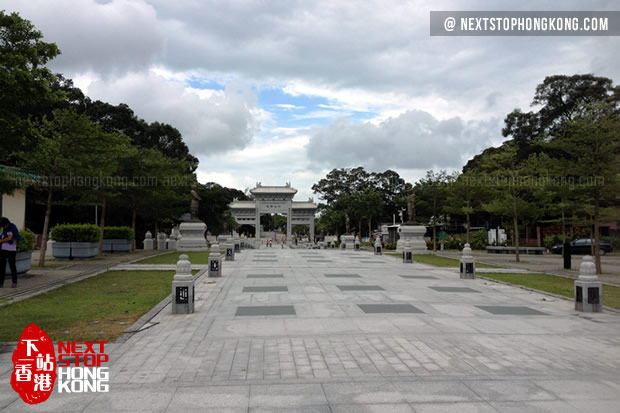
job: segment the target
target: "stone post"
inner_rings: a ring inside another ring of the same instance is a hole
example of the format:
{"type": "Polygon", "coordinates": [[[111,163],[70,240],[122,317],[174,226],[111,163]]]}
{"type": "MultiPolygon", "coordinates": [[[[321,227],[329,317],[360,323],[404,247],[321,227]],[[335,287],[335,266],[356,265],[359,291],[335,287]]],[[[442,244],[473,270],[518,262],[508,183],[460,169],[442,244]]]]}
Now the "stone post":
{"type": "Polygon", "coordinates": [[[172,286],[172,314],[186,314],[194,312],[194,296],[195,290],[194,283],[194,279],[191,272],[191,265],[187,255],[183,254],[179,256],[179,260],[176,265],[176,273],[173,279],[172,286]]]}
{"type": "Polygon", "coordinates": [[[158,250],[162,250],[166,249],[166,234],[164,233],[159,233],[157,237],[157,248],[158,250]]]}
{"type": "Polygon", "coordinates": [[[360,251],[360,241],[359,236],[356,235],[354,241],[354,250],[356,251],[360,251]]]}
{"type": "Polygon", "coordinates": [[[209,262],[208,277],[222,277],[222,259],[219,244],[215,243],[211,247],[209,257],[209,262]]]}
{"type": "Polygon", "coordinates": [[[235,252],[234,243],[230,239],[224,244],[225,254],[225,261],[234,261],[235,257],[235,252]]]}
{"type": "Polygon", "coordinates": [[[462,252],[462,256],[460,260],[460,279],[475,279],[475,273],[476,275],[475,267],[475,263],[469,243],[466,243],[464,247],[462,252]]]}
{"type": "Polygon", "coordinates": [[[239,236],[234,236],[233,239],[235,253],[240,253],[241,251],[241,240],[239,236]]]}
{"type": "Polygon", "coordinates": [[[145,235],[145,238],[143,242],[143,246],[144,250],[153,250],[154,246],[154,241],[152,237],[152,233],[149,231],[147,231],[145,235]]]}
{"type": "Polygon", "coordinates": [[[403,263],[413,263],[413,249],[410,241],[405,241],[403,249],[403,263]]]}
{"type": "Polygon", "coordinates": [[[377,255],[382,255],[382,245],[381,241],[379,237],[377,237],[375,242],[374,245],[374,254],[377,255]]]}
{"type": "Polygon", "coordinates": [[[170,249],[176,249],[176,244],[177,240],[176,237],[177,237],[175,228],[173,228],[167,240],[167,248],[170,249]]]}
{"type": "Polygon", "coordinates": [[[574,281],[575,295],[575,310],[585,312],[602,312],[602,284],[597,276],[594,262],[592,256],[585,255],[580,266],[580,271],[578,279],[574,281]]]}

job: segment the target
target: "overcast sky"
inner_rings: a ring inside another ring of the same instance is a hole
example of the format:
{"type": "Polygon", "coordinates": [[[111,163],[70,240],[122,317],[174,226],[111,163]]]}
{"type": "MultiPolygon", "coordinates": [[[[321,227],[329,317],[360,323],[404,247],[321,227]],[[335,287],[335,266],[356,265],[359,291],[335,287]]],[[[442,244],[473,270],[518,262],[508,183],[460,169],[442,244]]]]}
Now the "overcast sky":
{"type": "Polygon", "coordinates": [[[289,181],[299,190],[298,201],[313,195],[310,187],[333,168],[362,166],[371,171],[395,170],[412,183],[430,169],[460,169],[468,159],[488,146],[502,143],[501,129],[505,115],[516,107],[528,110],[535,88],[547,75],[589,73],[620,80],[620,37],[429,37],[429,10],[619,10],[618,1],[499,1],[239,0],[200,1],[196,0],[3,0],[0,7],[9,12],[17,11],[44,33],[46,41],[55,42],[63,52],[50,66],[73,80],[88,96],[114,104],[127,103],[141,119],[171,123],[181,131],[192,153],[200,158],[198,177],[202,183],[210,181],[244,190],[259,181],[266,185],[282,185],[289,181]]]}

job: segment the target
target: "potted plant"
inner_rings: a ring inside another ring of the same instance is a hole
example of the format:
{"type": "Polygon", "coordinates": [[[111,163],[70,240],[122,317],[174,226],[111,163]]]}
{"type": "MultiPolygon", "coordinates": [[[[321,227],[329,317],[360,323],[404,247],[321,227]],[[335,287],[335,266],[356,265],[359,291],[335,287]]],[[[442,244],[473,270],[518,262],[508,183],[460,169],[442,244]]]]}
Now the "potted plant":
{"type": "Polygon", "coordinates": [[[55,226],[51,231],[51,238],[55,241],[52,245],[53,252],[53,256],[58,259],[73,259],[75,258],[82,259],[92,258],[98,255],[98,242],[100,234],[100,229],[97,225],[89,224],[65,224],[55,226]]]}
{"type": "MultiPolygon", "coordinates": [[[[24,229],[19,232],[24,241],[17,241],[16,268],[18,274],[24,274],[28,272],[31,268],[32,249],[33,251],[35,243],[35,236],[31,231],[24,229]]],[[[10,268],[7,261],[5,270],[5,274],[11,274],[10,268]]]]}
{"type": "Polygon", "coordinates": [[[120,226],[118,227],[105,227],[103,235],[103,252],[109,253],[122,252],[130,252],[132,240],[136,237],[133,229],[127,226],[120,226]]]}

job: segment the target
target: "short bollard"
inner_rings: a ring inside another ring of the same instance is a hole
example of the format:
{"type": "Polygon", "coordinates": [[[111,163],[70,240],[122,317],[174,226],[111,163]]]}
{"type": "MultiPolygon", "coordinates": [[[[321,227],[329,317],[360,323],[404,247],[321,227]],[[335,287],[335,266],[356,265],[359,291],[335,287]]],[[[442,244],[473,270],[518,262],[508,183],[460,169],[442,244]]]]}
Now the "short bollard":
{"type": "Polygon", "coordinates": [[[413,252],[412,247],[410,241],[406,241],[404,245],[403,254],[403,263],[413,263],[413,252]]]}
{"type": "Polygon", "coordinates": [[[336,248],[336,243],[335,241],[331,241],[331,248],[334,249],[336,248]]]}
{"type": "Polygon", "coordinates": [[[191,264],[186,254],[180,255],[179,260],[176,265],[176,273],[173,279],[172,286],[172,314],[186,314],[194,312],[194,294],[195,290],[194,283],[194,279],[191,272],[191,264]]]}
{"type": "Polygon", "coordinates": [[[159,233],[157,237],[157,248],[158,250],[162,250],[167,249],[166,236],[166,234],[164,233],[159,233]]]}
{"type": "Polygon", "coordinates": [[[595,265],[592,256],[585,255],[580,266],[580,271],[578,279],[574,281],[575,295],[575,310],[585,312],[602,312],[602,284],[597,277],[595,265]]]}
{"type": "Polygon", "coordinates": [[[343,241],[341,241],[340,248],[341,249],[345,250],[346,248],[346,243],[343,241]]]}
{"type": "Polygon", "coordinates": [[[382,255],[382,245],[381,241],[377,236],[377,238],[374,244],[374,254],[377,255],[382,255]]]}
{"type": "Polygon", "coordinates": [[[235,253],[240,253],[241,251],[241,241],[239,237],[235,237],[233,238],[234,246],[235,253]]]}
{"type": "Polygon", "coordinates": [[[226,242],[224,245],[225,253],[225,261],[234,261],[235,257],[235,254],[234,243],[230,242],[226,242]]]}
{"type": "Polygon", "coordinates": [[[358,236],[356,234],[354,242],[354,250],[356,251],[360,251],[360,240],[358,236]]]}
{"type": "Polygon", "coordinates": [[[145,238],[143,242],[144,250],[153,250],[154,248],[154,241],[152,235],[153,234],[149,231],[147,231],[145,235],[145,238]]]}
{"type": "Polygon", "coordinates": [[[469,243],[466,243],[464,247],[462,252],[462,256],[460,260],[460,279],[475,279],[475,273],[476,275],[475,267],[475,263],[469,243]]]}
{"type": "Polygon", "coordinates": [[[211,246],[209,257],[209,262],[208,277],[222,277],[222,259],[220,251],[219,244],[216,243],[211,246]]]}

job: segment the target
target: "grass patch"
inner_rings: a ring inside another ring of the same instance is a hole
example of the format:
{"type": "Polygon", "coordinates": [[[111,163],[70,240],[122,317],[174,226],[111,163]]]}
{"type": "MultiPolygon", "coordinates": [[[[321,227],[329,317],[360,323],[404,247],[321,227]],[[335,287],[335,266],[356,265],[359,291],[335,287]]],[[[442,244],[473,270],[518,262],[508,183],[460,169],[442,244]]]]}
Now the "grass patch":
{"type": "MultiPolygon", "coordinates": [[[[480,276],[509,283],[568,297],[574,299],[574,280],[569,278],[562,277],[546,274],[526,274],[504,273],[485,273],[480,276]]],[[[620,287],[605,285],[603,287],[603,304],[613,308],[620,309],[620,287]]]]}
{"type": "Polygon", "coordinates": [[[187,251],[185,252],[179,251],[163,254],[148,258],[137,261],[135,264],[176,264],[179,259],[180,255],[184,254],[188,255],[189,259],[192,264],[208,264],[209,252],[193,251],[187,251]]]}
{"type": "Polygon", "coordinates": [[[110,271],[75,283],[65,285],[52,291],[12,304],[0,308],[0,341],[17,341],[25,327],[33,322],[48,333],[53,340],[114,340],[119,336],[137,320],[167,296],[171,291],[171,282],[174,275],[174,271],[110,271]]]}
{"type": "MultiPolygon", "coordinates": [[[[414,256],[414,262],[416,262],[442,267],[459,268],[461,262],[457,259],[440,256],[429,254],[418,254],[414,256]]],[[[485,264],[480,263],[476,263],[476,268],[501,268],[501,267],[485,264]]],[[[394,256],[402,259],[402,254],[392,253],[388,253],[386,254],[394,256]]]]}

